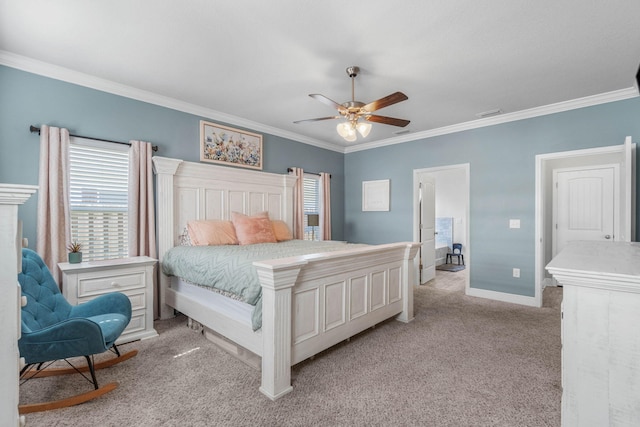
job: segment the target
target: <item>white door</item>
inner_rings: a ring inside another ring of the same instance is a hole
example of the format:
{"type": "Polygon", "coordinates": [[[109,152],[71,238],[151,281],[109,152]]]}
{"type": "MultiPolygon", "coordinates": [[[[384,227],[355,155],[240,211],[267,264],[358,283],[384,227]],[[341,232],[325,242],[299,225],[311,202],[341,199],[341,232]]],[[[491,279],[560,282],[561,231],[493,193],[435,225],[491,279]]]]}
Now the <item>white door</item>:
{"type": "Polygon", "coordinates": [[[553,256],[560,252],[568,242],[579,240],[616,240],[616,189],[617,165],[608,165],[602,167],[558,170],[554,171],[554,217],[553,256]]]}
{"type": "Polygon", "coordinates": [[[420,233],[421,251],[420,255],[421,259],[421,278],[420,283],[425,283],[434,278],[435,278],[435,178],[427,173],[420,176],[420,204],[421,208],[420,217],[420,233]]]}

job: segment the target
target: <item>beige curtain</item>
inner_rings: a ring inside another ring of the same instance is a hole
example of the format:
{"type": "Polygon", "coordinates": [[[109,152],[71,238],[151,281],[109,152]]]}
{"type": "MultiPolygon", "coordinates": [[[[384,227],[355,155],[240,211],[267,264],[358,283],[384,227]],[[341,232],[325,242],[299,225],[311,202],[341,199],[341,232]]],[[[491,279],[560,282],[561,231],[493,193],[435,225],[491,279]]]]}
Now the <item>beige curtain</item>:
{"type": "Polygon", "coordinates": [[[304,239],[304,172],[302,168],[292,167],[294,168],[290,168],[290,174],[298,178],[294,187],[294,195],[293,193],[294,204],[293,233],[294,239],[304,239]]]}
{"type": "Polygon", "coordinates": [[[157,258],[156,245],[154,199],[153,192],[152,145],[147,142],[132,140],[129,155],[129,215],[128,219],[129,227],[129,256],[147,256],[157,258]]]}
{"type": "MultiPolygon", "coordinates": [[[[157,259],[155,225],[155,214],[153,188],[152,145],[147,142],[132,140],[129,152],[128,225],[129,249],[129,256],[147,256],[157,259]]],[[[158,284],[155,279],[156,275],[154,273],[154,302],[153,306],[154,318],[158,318],[158,284]]]]}
{"type": "Polygon", "coordinates": [[[321,195],[320,193],[321,203],[320,221],[322,233],[321,240],[331,240],[331,214],[330,191],[330,184],[331,176],[329,173],[321,172],[320,177],[321,195]]]}
{"type": "Polygon", "coordinates": [[[39,180],[37,222],[37,241],[36,250],[47,265],[59,285],[62,283],[62,276],[57,264],[67,261],[67,251],[66,247],[71,241],[69,190],[69,130],[62,128],[50,127],[46,125],[41,125],[40,133],[39,180]]]}

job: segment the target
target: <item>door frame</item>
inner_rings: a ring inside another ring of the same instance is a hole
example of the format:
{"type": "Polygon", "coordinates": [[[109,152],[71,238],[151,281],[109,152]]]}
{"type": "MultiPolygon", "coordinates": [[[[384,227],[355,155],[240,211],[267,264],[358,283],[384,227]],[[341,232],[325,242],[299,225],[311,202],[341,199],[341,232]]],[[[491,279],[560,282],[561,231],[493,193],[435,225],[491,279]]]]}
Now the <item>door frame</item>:
{"type": "MultiPolygon", "coordinates": [[[[461,170],[465,176],[465,189],[463,187],[465,204],[465,224],[467,240],[465,247],[465,263],[466,267],[469,271],[466,276],[465,290],[465,294],[469,294],[472,259],[470,231],[470,163],[463,164],[458,164],[416,169],[413,170],[413,242],[420,242],[420,211],[419,188],[419,175],[425,173],[432,173],[451,170],[461,170]]],[[[414,259],[414,277],[419,277],[419,256],[414,259]]],[[[417,287],[421,284],[417,282],[417,287]]]]}
{"type": "MultiPolygon", "coordinates": [[[[547,173],[549,166],[547,162],[556,160],[583,157],[594,157],[612,154],[621,154],[623,158],[620,163],[621,169],[620,192],[624,188],[624,194],[620,194],[620,204],[625,207],[619,218],[621,241],[631,241],[635,231],[635,144],[628,135],[623,144],[619,145],[535,155],[535,286],[534,305],[542,308],[542,290],[544,285],[553,283],[550,277],[545,280],[545,260],[547,240],[546,235],[547,227],[552,227],[552,218],[547,218],[545,212],[549,195],[547,173]]],[[[610,164],[610,161],[603,161],[602,164],[610,164]]]]}

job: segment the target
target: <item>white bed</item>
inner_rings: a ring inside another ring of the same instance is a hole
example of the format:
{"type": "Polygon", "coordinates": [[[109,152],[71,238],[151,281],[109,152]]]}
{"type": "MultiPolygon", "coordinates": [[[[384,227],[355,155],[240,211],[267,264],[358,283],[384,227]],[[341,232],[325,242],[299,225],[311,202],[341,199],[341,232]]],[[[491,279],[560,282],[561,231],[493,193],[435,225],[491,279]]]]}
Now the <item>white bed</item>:
{"type": "MultiPolygon", "coordinates": [[[[160,318],[172,317],[175,309],[220,335],[261,357],[262,377],[260,391],[273,400],[291,392],[291,366],[312,356],[382,321],[395,316],[397,320],[409,323],[413,318],[414,259],[420,244],[404,242],[258,262],[254,263],[262,288],[262,328],[256,331],[242,317],[242,309],[219,295],[207,297],[211,292],[186,285],[160,273],[159,288],[160,318]]],[[[171,248],[178,244],[179,237],[188,221],[204,219],[230,219],[233,210],[249,215],[268,210],[270,218],[284,220],[291,228],[293,220],[293,189],[295,178],[290,176],[197,163],[154,156],[154,170],[156,174],[159,259],[171,248]]]]}

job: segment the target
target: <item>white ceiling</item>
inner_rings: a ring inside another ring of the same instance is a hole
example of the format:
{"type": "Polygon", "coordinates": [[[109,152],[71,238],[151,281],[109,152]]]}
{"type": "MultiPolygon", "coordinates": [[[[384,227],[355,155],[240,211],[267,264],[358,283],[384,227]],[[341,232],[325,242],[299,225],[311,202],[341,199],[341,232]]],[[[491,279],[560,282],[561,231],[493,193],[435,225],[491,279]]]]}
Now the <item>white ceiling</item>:
{"type": "Polygon", "coordinates": [[[305,142],[347,151],[355,144],[369,145],[397,139],[394,126],[374,124],[369,137],[347,144],[335,132],[336,120],[294,125],[295,120],[334,115],[335,110],[307,96],[318,92],[340,103],[351,99],[351,85],[344,68],[355,64],[362,69],[356,80],[356,99],[366,103],[400,90],[410,99],[377,112],[383,115],[411,120],[409,137],[476,120],[477,113],[500,108],[506,115],[591,96],[633,89],[640,58],[640,1],[580,0],[397,1],[385,0],[284,0],[262,1],[220,0],[121,0],[99,1],[73,0],[0,0],[0,50],[6,55],[40,61],[156,95],[202,109],[211,118],[267,130],[305,142]]]}

